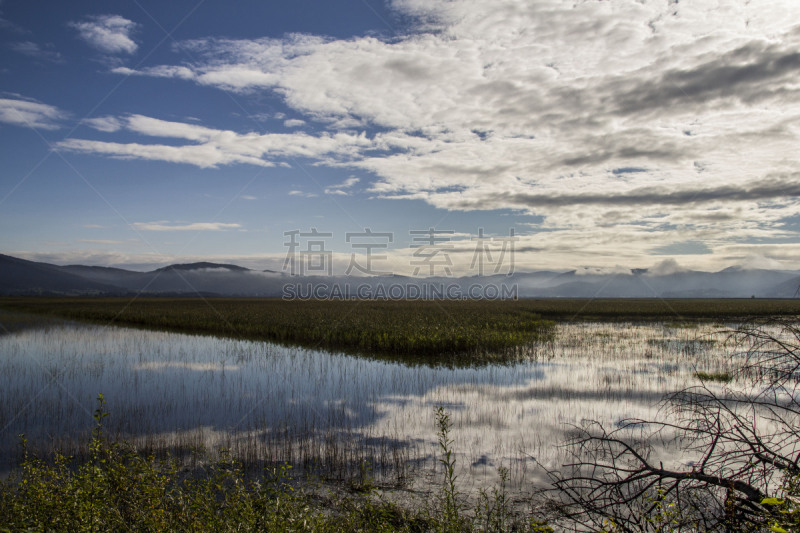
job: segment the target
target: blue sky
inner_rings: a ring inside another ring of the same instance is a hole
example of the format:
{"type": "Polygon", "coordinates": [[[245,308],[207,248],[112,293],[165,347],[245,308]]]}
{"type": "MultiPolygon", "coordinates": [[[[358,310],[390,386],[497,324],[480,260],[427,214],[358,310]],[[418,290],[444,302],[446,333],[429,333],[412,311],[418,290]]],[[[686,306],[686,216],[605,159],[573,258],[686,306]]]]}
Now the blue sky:
{"type": "Polygon", "coordinates": [[[0,253],[59,263],[99,264],[141,269],[194,260],[227,261],[255,268],[280,268],[287,249],[285,232],[315,228],[333,235],[324,243],[341,271],[358,250],[345,241],[347,232],[391,232],[380,270],[411,272],[411,231],[432,228],[448,232],[454,273],[470,275],[478,231],[499,239],[515,229],[516,270],[580,268],[589,271],[650,267],[716,269],[733,265],[797,269],[800,174],[798,167],[800,36],[800,4],[792,1],[666,1],[392,0],[264,2],[153,2],[32,2],[0,1],[0,253]]]}

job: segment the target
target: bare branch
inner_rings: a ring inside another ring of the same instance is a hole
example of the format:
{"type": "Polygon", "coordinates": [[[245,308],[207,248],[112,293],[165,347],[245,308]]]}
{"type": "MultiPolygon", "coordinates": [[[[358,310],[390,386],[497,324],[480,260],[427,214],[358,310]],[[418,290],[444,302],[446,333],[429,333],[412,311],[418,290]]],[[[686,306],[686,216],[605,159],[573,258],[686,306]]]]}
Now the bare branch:
{"type": "Polygon", "coordinates": [[[731,531],[734,525],[753,529],[767,522],[772,509],[761,504],[765,498],[776,495],[788,476],[800,476],[800,329],[795,321],[782,319],[770,321],[747,321],[730,334],[729,339],[737,347],[731,358],[740,364],[735,380],[716,393],[704,384],[675,392],[665,399],[665,421],[625,420],[612,432],[593,422],[579,429],[566,447],[575,459],[565,470],[549,472],[563,516],[581,529],[602,528],[609,519],[622,531],[653,531],[669,508],[669,521],[693,528],[714,531],[731,531]],[[666,466],[651,459],[656,435],[664,438],[671,435],[673,444],[697,460],[666,466]]]}

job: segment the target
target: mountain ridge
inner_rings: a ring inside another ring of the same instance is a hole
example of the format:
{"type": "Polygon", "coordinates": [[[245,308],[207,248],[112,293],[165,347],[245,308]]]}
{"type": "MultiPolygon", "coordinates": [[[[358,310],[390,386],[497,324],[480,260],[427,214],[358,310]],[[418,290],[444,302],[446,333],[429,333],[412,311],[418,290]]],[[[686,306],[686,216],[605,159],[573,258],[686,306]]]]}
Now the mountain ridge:
{"type": "Polygon", "coordinates": [[[471,287],[476,295],[489,286],[511,288],[514,296],[522,298],[590,298],[691,298],[710,297],[735,298],[796,298],[800,284],[800,271],[729,267],[716,272],[685,270],[662,273],[639,269],[615,273],[590,272],[571,269],[518,272],[508,275],[415,278],[400,275],[365,277],[337,276],[292,276],[269,270],[255,270],[232,264],[208,262],[178,263],[144,272],[109,267],[74,264],[62,266],[0,254],[0,295],[86,295],[109,296],[136,294],[148,296],[181,295],[264,297],[286,297],[286,285],[306,285],[327,289],[319,294],[325,298],[334,286],[356,296],[358,287],[365,288],[365,294],[381,294],[381,288],[393,287],[401,296],[412,287],[417,295],[420,288],[435,290],[446,286],[454,290],[455,297],[468,294],[471,287]]]}

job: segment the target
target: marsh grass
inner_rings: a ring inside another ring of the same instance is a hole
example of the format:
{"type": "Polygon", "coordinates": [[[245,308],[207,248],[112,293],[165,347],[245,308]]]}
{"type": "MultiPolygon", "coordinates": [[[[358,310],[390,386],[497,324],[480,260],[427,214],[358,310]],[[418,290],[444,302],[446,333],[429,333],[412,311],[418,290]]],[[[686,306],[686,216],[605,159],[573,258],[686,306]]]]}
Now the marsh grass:
{"type": "Polygon", "coordinates": [[[504,531],[535,532],[552,531],[543,522],[513,512],[508,504],[504,486],[482,495],[481,503],[468,514],[452,479],[455,460],[450,447],[448,414],[440,407],[437,412],[443,458],[441,462],[451,470],[435,504],[421,503],[410,509],[391,502],[382,496],[368,479],[359,490],[342,496],[333,491],[324,492],[311,481],[299,485],[291,478],[289,468],[281,465],[266,470],[265,475],[255,479],[246,477],[240,462],[226,452],[211,462],[199,457],[200,467],[189,468],[171,456],[159,459],[139,453],[130,443],[109,440],[105,432],[105,402],[101,394],[94,414],[95,426],[86,447],[86,460],[79,461],[56,452],[46,461],[27,452],[24,437],[21,442],[24,452],[21,468],[8,479],[0,482],[0,531],[104,532],[109,531],[182,531],[359,532],[499,532],[504,531]]]}
{"type": "Polygon", "coordinates": [[[728,383],[733,380],[733,375],[729,372],[709,372],[699,371],[694,373],[694,377],[704,382],[709,382],[728,383]]]}
{"type": "Polygon", "coordinates": [[[10,309],[108,325],[124,325],[190,333],[208,334],[254,340],[263,340],[316,348],[340,350],[373,356],[404,356],[406,362],[414,362],[413,356],[423,360],[452,361],[452,356],[468,354],[467,363],[513,357],[522,347],[550,336],[554,324],[519,302],[509,301],[288,301],[265,299],[139,299],[132,301],[121,299],[31,299],[2,299],[1,306],[10,309]]]}
{"type": "Polygon", "coordinates": [[[55,327],[63,325],[65,321],[56,317],[44,316],[40,314],[22,313],[15,311],[9,311],[0,308],[0,336],[4,335],[28,330],[55,327]]]}

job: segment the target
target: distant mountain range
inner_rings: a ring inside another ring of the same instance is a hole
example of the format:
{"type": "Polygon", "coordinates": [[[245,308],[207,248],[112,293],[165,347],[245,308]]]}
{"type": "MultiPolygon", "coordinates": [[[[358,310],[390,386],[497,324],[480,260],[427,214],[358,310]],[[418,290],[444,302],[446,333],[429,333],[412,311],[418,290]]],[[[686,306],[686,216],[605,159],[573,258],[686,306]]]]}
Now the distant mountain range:
{"type": "Polygon", "coordinates": [[[297,277],[273,271],[258,271],[235,265],[204,262],[172,265],[147,272],[139,272],[116,268],[78,265],[61,266],[25,260],[0,254],[0,295],[99,296],[115,296],[139,294],[151,296],[172,296],[311,297],[350,296],[373,297],[452,297],[471,296],[496,297],[497,293],[525,297],[720,298],[796,298],[800,284],[800,271],[730,268],[718,272],[682,271],[665,274],[636,269],[620,274],[583,274],[576,271],[539,271],[479,277],[443,278],[415,278],[399,276],[356,277],[338,276],[297,277]]]}

